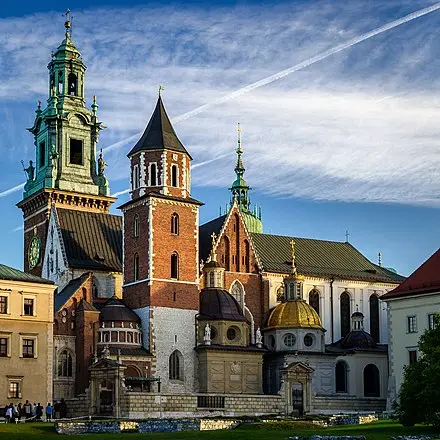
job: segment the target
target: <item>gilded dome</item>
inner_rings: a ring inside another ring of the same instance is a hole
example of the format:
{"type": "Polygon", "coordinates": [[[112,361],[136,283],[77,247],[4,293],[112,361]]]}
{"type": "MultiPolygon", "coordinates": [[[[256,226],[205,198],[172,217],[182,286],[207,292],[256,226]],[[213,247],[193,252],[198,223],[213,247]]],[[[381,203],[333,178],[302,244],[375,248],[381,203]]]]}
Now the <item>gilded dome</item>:
{"type": "Polygon", "coordinates": [[[321,321],[319,316],[315,309],[302,299],[297,299],[284,302],[275,307],[275,309],[270,313],[266,329],[277,328],[309,328],[322,329],[321,321]]]}

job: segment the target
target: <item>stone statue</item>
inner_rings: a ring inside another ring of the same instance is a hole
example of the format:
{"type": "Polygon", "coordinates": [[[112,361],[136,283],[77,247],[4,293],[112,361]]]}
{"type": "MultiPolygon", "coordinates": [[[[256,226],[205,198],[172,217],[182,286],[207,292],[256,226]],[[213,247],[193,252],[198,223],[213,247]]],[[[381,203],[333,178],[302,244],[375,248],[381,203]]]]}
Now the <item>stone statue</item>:
{"type": "Polygon", "coordinates": [[[258,327],[256,331],[256,345],[259,347],[263,346],[262,345],[262,336],[260,328],[258,327]]]}
{"type": "Polygon", "coordinates": [[[109,347],[110,346],[106,345],[103,350],[102,352],[102,356],[104,359],[108,359],[110,356],[110,352],[109,347]]]}
{"type": "Polygon", "coordinates": [[[104,176],[105,167],[107,166],[107,165],[103,157],[102,148],[98,159],[98,176],[104,176]]]}
{"type": "Polygon", "coordinates": [[[21,162],[24,170],[27,176],[27,180],[29,181],[33,181],[35,176],[35,167],[32,160],[30,160],[29,163],[29,167],[25,168],[24,166],[24,162],[22,160],[21,162]]]}
{"type": "Polygon", "coordinates": [[[211,329],[208,323],[207,323],[204,330],[204,341],[205,345],[210,345],[211,341],[211,329]]]}

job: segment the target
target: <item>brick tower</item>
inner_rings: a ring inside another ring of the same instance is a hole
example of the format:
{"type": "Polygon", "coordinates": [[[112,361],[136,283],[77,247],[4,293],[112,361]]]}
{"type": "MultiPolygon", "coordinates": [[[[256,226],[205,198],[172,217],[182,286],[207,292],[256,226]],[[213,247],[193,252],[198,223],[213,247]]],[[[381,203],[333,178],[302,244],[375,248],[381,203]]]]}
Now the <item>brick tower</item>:
{"type": "Polygon", "coordinates": [[[131,168],[131,200],[121,207],[124,220],[124,275],[123,296],[127,304],[142,318],[143,344],[156,358],[156,367],[153,371],[154,376],[161,379],[163,391],[187,392],[195,390],[195,319],[199,306],[198,231],[198,210],[201,203],[190,197],[190,167],[191,157],[176,135],[164,107],[160,95],[154,112],[141,138],[128,154],[131,168]]]}
{"type": "Polygon", "coordinates": [[[42,109],[39,101],[34,124],[29,130],[33,135],[36,149],[35,158],[25,170],[28,178],[24,188],[23,200],[16,205],[22,209],[24,218],[24,271],[41,276],[48,228],[48,222],[51,206],[94,212],[107,212],[115,199],[110,197],[108,183],[104,175],[105,163],[102,158],[96,160],[96,145],[100,131],[103,127],[97,116],[98,107],[95,97],[90,109],[86,107],[84,88],[86,68],[82,60],[80,53],[71,40],[70,23],[70,13],[67,11],[65,24],[66,30],[64,40],[54,53],[48,66],[49,72],[49,95],[46,108],[42,109]]]}

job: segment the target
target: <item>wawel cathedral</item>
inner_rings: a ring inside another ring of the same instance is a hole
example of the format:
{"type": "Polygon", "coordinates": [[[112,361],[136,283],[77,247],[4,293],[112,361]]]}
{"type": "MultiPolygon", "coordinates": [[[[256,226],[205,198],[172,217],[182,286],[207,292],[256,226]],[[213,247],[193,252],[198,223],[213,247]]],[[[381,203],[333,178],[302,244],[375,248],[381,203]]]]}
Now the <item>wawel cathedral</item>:
{"type": "Polygon", "coordinates": [[[80,401],[94,414],[137,415],[149,412],[140,406],[144,395],[168,396],[168,411],[177,413],[197,412],[198,408],[226,409],[225,398],[239,406],[240,398],[257,408],[287,413],[384,410],[388,388],[387,322],[385,305],[379,297],[396,287],[404,279],[393,271],[372,263],[349,243],[302,238],[264,233],[261,211],[251,207],[240,138],[236,149],[235,178],[230,189],[230,202],[224,215],[199,225],[199,211],[204,203],[191,197],[191,151],[175,133],[160,95],[142,137],[127,151],[131,188],[129,201],[119,206],[120,216],[108,213],[116,199],[110,196],[103,155],[96,151],[101,128],[96,97],[89,107],[85,101],[86,66],[71,38],[68,20],[65,38],[49,60],[49,97],[45,107],[38,103],[32,132],[36,152],[26,169],[28,177],[22,200],[18,204],[24,215],[24,271],[53,281],[58,287],[54,297],[53,362],[53,399],[67,398],[71,408],[80,401]]]}

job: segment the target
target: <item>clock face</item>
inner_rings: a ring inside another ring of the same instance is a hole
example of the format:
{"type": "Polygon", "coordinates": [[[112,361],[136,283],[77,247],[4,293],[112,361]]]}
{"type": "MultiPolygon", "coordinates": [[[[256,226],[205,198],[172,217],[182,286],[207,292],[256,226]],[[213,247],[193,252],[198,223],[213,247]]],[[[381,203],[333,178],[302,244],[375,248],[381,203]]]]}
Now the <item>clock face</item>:
{"type": "Polygon", "coordinates": [[[34,269],[32,268],[36,267],[40,260],[41,244],[40,240],[38,236],[34,236],[31,240],[28,250],[29,269],[34,269]]]}

